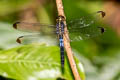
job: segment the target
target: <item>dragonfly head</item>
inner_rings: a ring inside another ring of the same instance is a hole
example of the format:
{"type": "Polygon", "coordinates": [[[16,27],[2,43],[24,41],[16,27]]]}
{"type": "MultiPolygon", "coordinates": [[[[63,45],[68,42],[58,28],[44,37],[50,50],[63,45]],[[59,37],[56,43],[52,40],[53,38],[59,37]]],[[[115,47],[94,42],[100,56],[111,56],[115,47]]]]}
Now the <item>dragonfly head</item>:
{"type": "Polygon", "coordinates": [[[57,22],[60,21],[65,21],[65,17],[60,15],[61,16],[57,16],[56,20],[57,22]]]}

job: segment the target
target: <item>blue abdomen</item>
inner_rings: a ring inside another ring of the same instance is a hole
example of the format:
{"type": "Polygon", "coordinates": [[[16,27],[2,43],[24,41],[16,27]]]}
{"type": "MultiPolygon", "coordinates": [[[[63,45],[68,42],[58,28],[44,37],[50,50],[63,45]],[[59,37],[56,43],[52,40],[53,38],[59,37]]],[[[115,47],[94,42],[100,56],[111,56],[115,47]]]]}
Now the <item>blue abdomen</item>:
{"type": "Polygon", "coordinates": [[[59,38],[59,43],[61,56],[61,66],[64,67],[64,48],[63,37],[61,35],[59,38]]]}

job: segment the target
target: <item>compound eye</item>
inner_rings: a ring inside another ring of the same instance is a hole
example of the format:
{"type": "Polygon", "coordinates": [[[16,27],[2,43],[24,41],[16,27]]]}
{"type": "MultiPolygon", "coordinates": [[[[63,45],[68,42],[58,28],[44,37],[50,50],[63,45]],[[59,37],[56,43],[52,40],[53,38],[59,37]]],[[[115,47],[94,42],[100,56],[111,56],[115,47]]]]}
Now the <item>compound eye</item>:
{"type": "Polygon", "coordinates": [[[64,16],[61,16],[63,20],[64,18],[65,20],[64,16]]]}

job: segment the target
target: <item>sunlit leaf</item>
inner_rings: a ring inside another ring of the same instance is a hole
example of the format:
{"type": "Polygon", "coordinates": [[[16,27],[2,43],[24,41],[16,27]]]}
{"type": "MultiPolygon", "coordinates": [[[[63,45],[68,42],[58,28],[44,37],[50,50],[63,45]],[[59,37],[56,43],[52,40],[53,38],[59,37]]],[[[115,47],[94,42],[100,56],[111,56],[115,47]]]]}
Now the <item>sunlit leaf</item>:
{"type": "MultiPolygon", "coordinates": [[[[64,73],[61,71],[60,56],[59,52],[59,48],[55,46],[51,46],[41,45],[33,44],[35,45],[27,45],[11,49],[3,51],[0,52],[0,75],[11,78],[19,80],[27,80],[34,79],[39,80],[37,79],[48,80],[56,80],[58,78],[70,80],[73,80],[73,76],[69,65],[68,62],[67,58],[65,58],[65,62],[64,73]]],[[[82,79],[83,80],[85,80],[85,77],[83,67],[81,63],[76,59],[75,58],[78,69],[78,70],[82,79]]]]}

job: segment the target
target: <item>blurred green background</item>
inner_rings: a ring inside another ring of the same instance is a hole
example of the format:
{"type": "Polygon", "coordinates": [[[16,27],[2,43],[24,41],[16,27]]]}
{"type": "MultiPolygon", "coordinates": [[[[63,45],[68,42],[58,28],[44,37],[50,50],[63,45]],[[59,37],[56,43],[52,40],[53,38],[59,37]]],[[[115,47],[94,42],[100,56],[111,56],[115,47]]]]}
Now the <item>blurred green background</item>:
{"type": "MultiPolygon", "coordinates": [[[[68,21],[77,18],[81,18],[82,16],[86,16],[92,13],[97,11],[102,10],[106,12],[106,17],[104,20],[104,24],[100,24],[104,27],[105,27],[106,31],[103,35],[87,40],[72,42],[71,45],[74,52],[74,54],[83,65],[85,70],[86,80],[120,80],[120,46],[119,29],[119,24],[116,23],[120,21],[119,12],[119,2],[116,0],[111,1],[107,0],[81,0],[63,0],[64,9],[67,20],[68,21]],[[114,13],[115,13],[115,11],[118,16],[111,14],[114,13]],[[114,16],[114,20],[113,18],[112,16],[114,16]]],[[[55,0],[0,0],[0,50],[1,54],[5,54],[2,52],[19,46],[22,46],[15,42],[16,38],[27,33],[18,31],[14,29],[13,30],[12,24],[17,21],[36,22],[55,24],[55,20],[57,15],[55,0]]],[[[51,41],[46,41],[46,38],[42,37],[43,41],[42,43],[49,44],[50,46],[55,43],[51,41]]]]}

